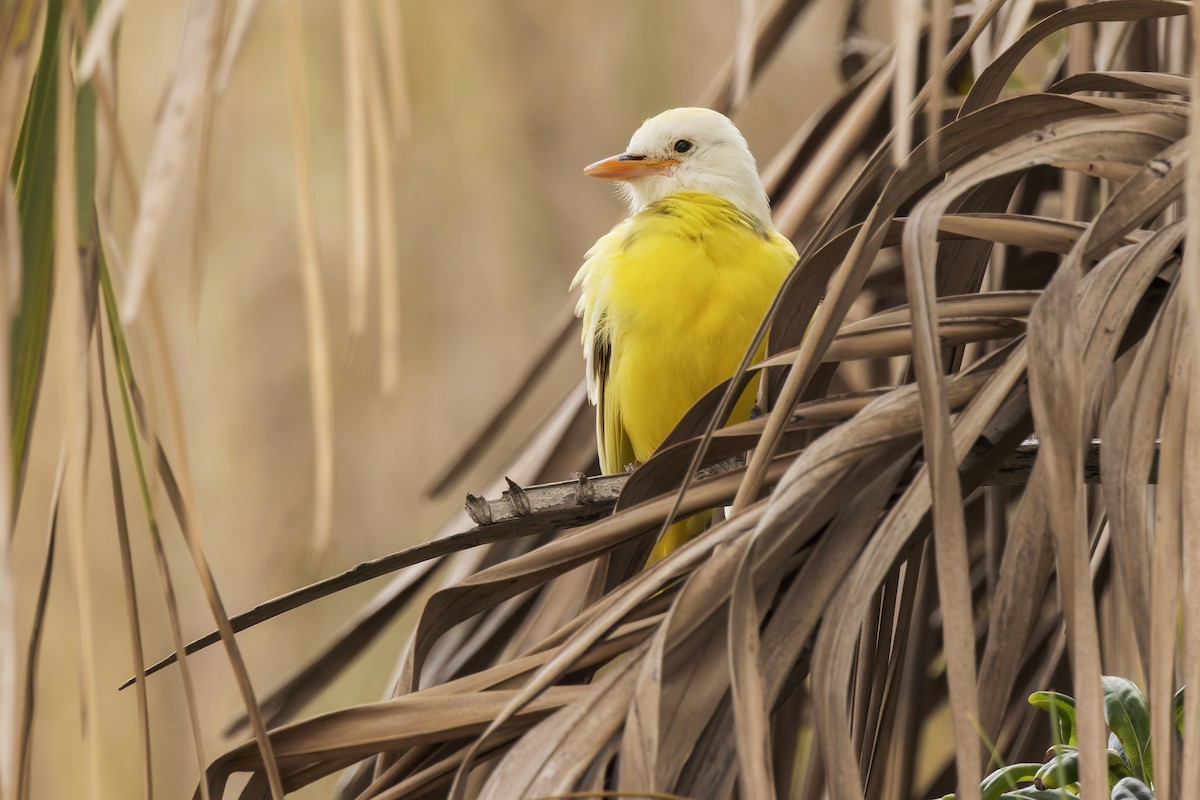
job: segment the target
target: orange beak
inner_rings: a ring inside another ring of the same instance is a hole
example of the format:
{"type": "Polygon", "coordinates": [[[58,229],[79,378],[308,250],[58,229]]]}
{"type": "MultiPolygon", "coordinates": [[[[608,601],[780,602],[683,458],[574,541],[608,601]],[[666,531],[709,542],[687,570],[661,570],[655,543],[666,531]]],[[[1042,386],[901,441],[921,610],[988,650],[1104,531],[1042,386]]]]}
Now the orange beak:
{"type": "Polygon", "coordinates": [[[627,153],[600,160],[586,167],[583,172],[588,176],[612,180],[624,180],[632,178],[666,174],[668,170],[678,164],[676,159],[652,160],[642,156],[627,153]]]}

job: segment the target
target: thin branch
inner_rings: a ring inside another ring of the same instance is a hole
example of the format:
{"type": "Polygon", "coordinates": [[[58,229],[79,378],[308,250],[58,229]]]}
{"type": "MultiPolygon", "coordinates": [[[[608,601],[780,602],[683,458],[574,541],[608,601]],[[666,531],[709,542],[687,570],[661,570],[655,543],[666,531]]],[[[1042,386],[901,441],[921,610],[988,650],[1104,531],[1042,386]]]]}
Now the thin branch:
{"type": "MultiPolygon", "coordinates": [[[[629,475],[624,474],[589,477],[579,474],[572,480],[524,488],[509,480],[509,489],[493,500],[467,494],[465,508],[477,527],[358,564],[351,569],[272,599],[229,619],[233,632],[239,632],[289,611],[346,589],[413,565],[482,545],[576,527],[593,522],[611,513],[629,475]]],[[[982,485],[1021,485],[1027,481],[1037,456],[1038,440],[1030,436],[992,474],[982,485]]],[[[1100,440],[1093,440],[1084,459],[1084,478],[1087,483],[1100,483],[1100,440]]],[[[191,654],[219,641],[219,633],[211,632],[187,644],[184,653],[191,654]]],[[[701,476],[714,476],[742,466],[739,459],[730,459],[700,472],[701,476]]],[[[174,653],[145,668],[145,675],[151,675],[176,661],[174,653]]],[[[1150,483],[1157,483],[1157,450],[1149,479],[1150,483]]],[[[137,681],[130,677],[118,689],[126,689],[137,681]]]]}

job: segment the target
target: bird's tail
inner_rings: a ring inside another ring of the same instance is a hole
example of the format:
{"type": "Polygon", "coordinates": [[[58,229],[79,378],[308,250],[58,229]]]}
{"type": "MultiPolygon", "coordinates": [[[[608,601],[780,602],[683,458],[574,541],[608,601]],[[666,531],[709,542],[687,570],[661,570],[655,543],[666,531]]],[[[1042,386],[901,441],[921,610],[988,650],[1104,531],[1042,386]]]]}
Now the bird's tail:
{"type": "Polygon", "coordinates": [[[648,564],[653,564],[700,534],[708,525],[712,518],[713,512],[709,510],[698,513],[678,521],[669,526],[662,538],[657,542],[648,560],[648,564]]]}

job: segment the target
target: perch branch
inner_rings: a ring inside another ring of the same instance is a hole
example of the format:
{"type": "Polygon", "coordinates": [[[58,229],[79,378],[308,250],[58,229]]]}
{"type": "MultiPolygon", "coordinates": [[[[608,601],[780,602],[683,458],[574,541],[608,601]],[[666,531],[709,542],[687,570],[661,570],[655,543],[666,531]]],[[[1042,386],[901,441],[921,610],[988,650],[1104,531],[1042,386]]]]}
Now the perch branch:
{"type": "MultiPolygon", "coordinates": [[[[629,475],[623,474],[589,477],[577,473],[573,480],[523,488],[508,479],[509,489],[492,501],[468,493],[465,505],[468,514],[477,527],[359,564],[347,571],[272,599],[230,619],[234,631],[239,632],[293,609],[345,589],[418,563],[477,546],[584,525],[610,514],[629,475]]],[[[983,485],[1020,485],[1026,482],[1037,456],[1038,442],[1032,437],[1024,441],[993,473],[983,485]]],[[[1084,459],[1084,478],[1086,483],[1098,483],[1100,479],[1100,441],[1092,440],[1084,459]]],[[[219,641],[219,635],[214,632],[188,643],[185,652],[191,654],[219,641]]],[[[741,466],[739,459],[730,459],[701,472],[705,474],[718,474],[741,466]]],[[[145,669],[145,674],[150,675],[173,663],[176,655],[172,654],[145,669]]],[[[1149,477],[1150,484],[1157,481],[1157,453],[1149,477]]],[[[119,688],[123,689],[135,683],[131,677],[119,688]]]]}

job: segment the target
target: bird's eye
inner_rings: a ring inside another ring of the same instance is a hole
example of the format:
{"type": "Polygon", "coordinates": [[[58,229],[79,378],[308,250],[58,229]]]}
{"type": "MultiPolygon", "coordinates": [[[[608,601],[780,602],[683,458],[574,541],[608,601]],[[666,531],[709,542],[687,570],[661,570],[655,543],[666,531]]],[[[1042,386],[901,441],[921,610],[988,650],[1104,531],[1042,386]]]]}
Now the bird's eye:
{"type": "Polygon", "coordinates": [[[685,139],[680,139],[675,142],[673,146],[674,151],[678,153],[685,153],[692,149],[693,145],[691,142],[685,139]]]}

